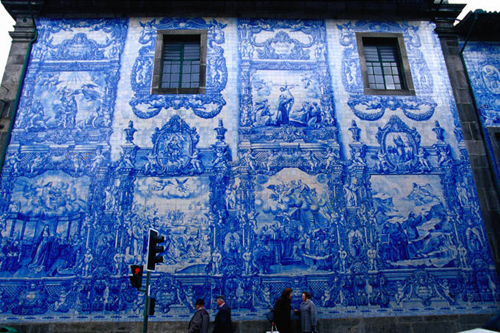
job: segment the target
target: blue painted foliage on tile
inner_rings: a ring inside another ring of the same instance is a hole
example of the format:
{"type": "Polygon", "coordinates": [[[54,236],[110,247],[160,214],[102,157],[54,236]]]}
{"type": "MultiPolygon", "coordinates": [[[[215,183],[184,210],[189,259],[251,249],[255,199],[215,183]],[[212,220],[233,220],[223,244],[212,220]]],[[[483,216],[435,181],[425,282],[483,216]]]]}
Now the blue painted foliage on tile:
{"type": "Polygon", "coordinates": [[[225,294],[237,320],[262,319],[284,287],[311,291],[322,317],[369,316],[483,312],[494,306],[500,297],[466,151],[455,143],[459,129],[446,127],[455,116],[443,113],[436,118],[432,74],[423,57],[418,27],[409,24],[354,22],[336,25],[342,39],[332,46],[325,21],[274,20],[152,19],[139,21],[135,32],[129,20],[42,20],[39,24],[41,37],[33,51],[14,133],[0,183],[1,244],[0,313],[5,321],[57,321],[142,320],[143,298],[128,282],[128,265],[144,263],[149,227],[166,236],[164,261],[152,275],[152,296],[156,298],[156,320],[188,320],[196,298],[204,298],[212,307],[214,295],[225,294]],[[208,29],[207,95],[149,95],[155,33],[159,29],[208,29]],[[354,31],[404,32],[412,70],[418,70],[417,97],[363,96],[354,31]],[[342,69],[336,74],[328,60],[333,46],[342,48],[342,69]],[[332,82],[340,77],[349,99],[338,103],[332,82]],[[228,72],[226,55],[230,47],[237,47],[235,72],[228,72]],[[117,88],[124,85],[120,73],[130,71],[130,96],[117,88]],[[139,48],[127,52],[128,34],[139,36],[139,48]],[[238,84],[235,97],[225,93],[230,77],[238,84]],[[423,138],[422,127],[413,127],[424,122],[432,129],[432,138],[423,138]],[[207,143],[199,138],[208,125],[212,136],[207,143]],[[121,117],[123,104],[131,106],[128,118],[121,117]],[[237,146],[228,145],[228,135],[238,136],[237,146]],[[144,130],[147,120],[152,122],[152,130],[144,130]]]}
{"type": "Polygon", "coordinates": [[[147,119],[158,115],[162,109],[172,108],[176,110],[186,108],[203,118],[211,118],[217,116],[226,103],[221,93],[227,83],[227,70],[223,47],[219,46],[225,42],[224,29],[226,25],[215,20],[209,21],[199,18],[197,19],[156,19],[140,24],[142,29],[139,41],[143,46],[138,51],[136,60],[132,69],[131,83],[134,95],[129,103],[137,117],[147,119]],[[207,58],[206,93],[193,96],[187,95],[150,95],[156,37],[156,32],[160,29],[173,29],[180,30],[199,29],[207,31],[207,58]]]}
{"type": "Polygon", "coordinates": [[[418,33],[419,27],[405,23],[387,22],[359,21],[354,24],[350,22],[337,25],[340,32],[340,43],[343,47],[342,80],[345,90],[351,94],[348,104],[354,114],[361,120],[377,120],[383,117],[387,111],[393,111],[402,110],[407,118],[418,121],[426,121],[432,117],[436,108],[437,104],[432,97],[433,89],[433,77],[420,49],[422,45],[418,33]],[[408,97],[390,96],[365,96],[364,91],[355,32],[399,33],[403,34],[414,85],[417,96],[408,97]]]}

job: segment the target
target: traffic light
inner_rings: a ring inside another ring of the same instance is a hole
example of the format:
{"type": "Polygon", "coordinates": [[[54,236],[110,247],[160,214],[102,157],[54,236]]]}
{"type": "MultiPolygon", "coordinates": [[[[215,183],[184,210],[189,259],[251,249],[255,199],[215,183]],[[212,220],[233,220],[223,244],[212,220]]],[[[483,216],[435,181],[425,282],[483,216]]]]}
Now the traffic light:
{"type": "Polygon", "coordinates": [[[165,242],[165,236],[159,236],[158,232],[154,229],[150,229],[149,232],[148,248],[147,257],[147,270],[151,271],[155,271],[155,267],[156,263],[163,262],[163,256],[159,256],[158,254],[164,251],[164,247],[157,244],[165,242]]]}
{"type": "Polygon", "coordinates": [[[143,269],[143,265],[131,265],[132,276],[129,276],[131,285],[136,288],[139,289],[140,289],[142,285],[143,269]]]}
{"type": "Polygon", "coordinates": [[[155,311],[155,302],[156,302],[155,298],[149,298],[149,315],[154,315],[155,311]]]}

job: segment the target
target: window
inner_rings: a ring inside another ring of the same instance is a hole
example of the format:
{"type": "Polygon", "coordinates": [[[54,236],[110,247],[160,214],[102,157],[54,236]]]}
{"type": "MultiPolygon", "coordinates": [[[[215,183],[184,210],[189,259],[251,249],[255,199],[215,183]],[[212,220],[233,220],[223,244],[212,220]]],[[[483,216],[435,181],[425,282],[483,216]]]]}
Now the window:
{"type": "Polygon", "coordinates": [[[493,157],[496,162],[497,165],[500,165],[500,128],[496,127],[487,127],[487,132],[491,141],[491,144],[493,153],[493,157]]]}
{"type": "Polygon", "coordinates": [[[152,90],[152,94],[205,94],[206,65],[206,31],[198,30],[183,30],[181,31],[163,30],[158,31],[155,52],[155,59],[153,71],[152,90]]]}
{"type": "Polygon", "coordinates": [[[366,94],[393,95],[413,95],[415,94],[411,78],[411,76],[402,34],[362,33],[357,33],[357,40],[364,86],[366,94]]]}

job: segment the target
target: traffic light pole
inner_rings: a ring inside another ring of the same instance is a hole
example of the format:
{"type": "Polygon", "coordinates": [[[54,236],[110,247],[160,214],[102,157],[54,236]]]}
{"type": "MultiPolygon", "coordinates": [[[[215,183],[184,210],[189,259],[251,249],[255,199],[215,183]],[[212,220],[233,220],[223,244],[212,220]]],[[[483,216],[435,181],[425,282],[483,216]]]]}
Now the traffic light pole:
{"type": "Polygon", "coordinates": [[[143,328],[142,332],[147,333],[148,319],[149,315],[154,315],[155,299],[150,297],[150,287],[151,271],[155,271],[155,264],[163,262],[163,256],[157,255],[164,251],[164,247],[157,244],[165,242],[165,237],[158,234],[158,231],[151,229],[149,231],[147,258],[147,276],[145,289],[140,288],[142,284],[143,266],[141,265],[131,265],[132,275],[130,278],[131,285],[141,292],[145,293],[143,328]],[[152,300],[154,304],[150,304],[152,300]]]}
{"type": "Polygon", "coordinates": [[[143,333],[147,333],[148,320],[150,309],[150,274],[151,274],[149,270],[147,272],[146,286],[145,291],[145,303],[144,310],[143,329],[143,333]]]}

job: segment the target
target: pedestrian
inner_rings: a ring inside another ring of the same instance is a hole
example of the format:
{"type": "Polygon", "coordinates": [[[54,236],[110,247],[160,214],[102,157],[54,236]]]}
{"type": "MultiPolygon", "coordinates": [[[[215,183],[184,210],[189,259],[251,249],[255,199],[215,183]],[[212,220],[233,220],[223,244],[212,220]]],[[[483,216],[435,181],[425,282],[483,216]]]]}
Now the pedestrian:
{"type": "Polygon", "coordinates": [[[301,329],[303,333],[307,333],[316,332],[317,318],[317,310],[315,305],[312,301],[310,292],[304,291],[302,294],[302,299],[303,301],[300,306],[300,310],[294,310],[295,313],[300,316],[301,325],[301,329]]]}
{"type": "Polygon", "coordinates": [[[188,333],[208,333],[208,330],[210,321],[208,312],[205,310],[204,305],[205,303],[203,299],[197,299],[195,303],[196,311],[189,323],[188,333]]]}
{"type": "Polygon", "coordinates": [[[291,333],[291,306],[292,288],[285,288],[280,296],[277,300],[274,306],[274,318],[272,324],[273,326],[276,325],[277,329],[280,333],[291,333]]]}
{"type": "Polygon", "coordinates": [[[224,296],[216,296],[216,300],[218,311],[215,317],[213,333],[233,333],[232,323],[231,316],[231,310],[229,306],[225,302],[224,296]]]}

